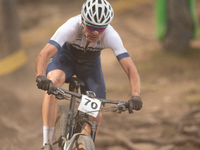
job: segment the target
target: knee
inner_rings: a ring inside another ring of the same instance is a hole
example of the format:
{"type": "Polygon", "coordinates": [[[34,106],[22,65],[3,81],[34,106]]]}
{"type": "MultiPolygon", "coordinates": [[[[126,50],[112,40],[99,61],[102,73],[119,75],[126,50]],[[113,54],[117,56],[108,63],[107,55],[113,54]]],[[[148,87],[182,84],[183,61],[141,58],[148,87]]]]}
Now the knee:
{"type": "Polygon", "coordinates": [[[63,72],[59,70],[60,71],[54,70],[56,71],[52,71],[48,73],[47,78],[51,80],[52,80],[53,84],[56,86],[60,87],[64,84],[65,80],[65,76],[64,72],[63,72]]]}
{"type": "Polygon", "coordinates": [[[63,85],[64,81],[59,78],[51,78],[51,79],[53,83],[53,85],[58,86],[56,87],[61,87],[63,85]]]}
{"type": "Polygon", "coordinates": [[[89,118],[90,120],[99,124],[100,124],[102,117],[102,113],[100,111],[98,115],[96,118],[91,117],[89,118]]]}

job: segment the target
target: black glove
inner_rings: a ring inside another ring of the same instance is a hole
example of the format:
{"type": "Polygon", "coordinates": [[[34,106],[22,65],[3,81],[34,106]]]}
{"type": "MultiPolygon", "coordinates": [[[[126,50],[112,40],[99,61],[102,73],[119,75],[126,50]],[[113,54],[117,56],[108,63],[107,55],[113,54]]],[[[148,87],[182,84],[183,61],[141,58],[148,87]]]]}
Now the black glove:
{"type": "Polygon", "coordinates": [[[52,88],[53,86],[53,82],[51,80],[47,79],[47,77],[40,75],[38,75],[36,79],[37,84],[38,88],[43,90],[47,91],[48,94],[51,94],[52,88]]]}
{"type": "Polygon", "coordinates": [[[143,103],[140,97],[138,96],[134,96],[128,101],[129,107],[129,112],[130,114],[134,112],[131,110],[137,110],[137,111],[141,109],[143,104],[143,103]]]}

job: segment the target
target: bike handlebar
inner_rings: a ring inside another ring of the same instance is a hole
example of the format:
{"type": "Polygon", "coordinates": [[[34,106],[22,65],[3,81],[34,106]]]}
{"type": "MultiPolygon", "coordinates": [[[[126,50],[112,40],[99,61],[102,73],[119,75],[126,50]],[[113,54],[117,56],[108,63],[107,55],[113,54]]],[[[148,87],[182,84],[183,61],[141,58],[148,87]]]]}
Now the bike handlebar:
{"type": "MultiPolygon", "coordinates": [[[[57,99],[61,100],[62,99],[66,99],[70,97],[67,95],[66,94],[72,95],[80,99],[81,99],[83,94],[81,94],[74,92],[66,90],[62,88],[58,88],[57,86],[53,85],[52,89],[51,94],[54,94],[55,95],[57,99]]],[[[123,109],[119,111],[121,112],[120,113],[123,111],[127,110],[129,107],[129,105],[127,101],[114,100],[110,100],[94,97],[92,97],[97,99],[99,100],[103,103],[107,103],[114,104],[118,105],[115,107],[120,108],[121,108],[123,109]],[[123,108],[121,107],[125,107],[123,108]]]]}
{"type": "MultiPolygon", "coordinates": [[[[82,96],[83,95],[75,92],[74,92],[66,90],[62,88],[58,88],[57,86],[53,85],[52,90],[52,91],[51,93],[55,95],[56,93],[53,92],[54,91],[60,92],[60,94],[63,93],[63,94],[66,93],[74,96],[78,98],[81,98],[82,96]]],[[[66,95],[65,94],[65,96],[66,96],[66,95]]]]}

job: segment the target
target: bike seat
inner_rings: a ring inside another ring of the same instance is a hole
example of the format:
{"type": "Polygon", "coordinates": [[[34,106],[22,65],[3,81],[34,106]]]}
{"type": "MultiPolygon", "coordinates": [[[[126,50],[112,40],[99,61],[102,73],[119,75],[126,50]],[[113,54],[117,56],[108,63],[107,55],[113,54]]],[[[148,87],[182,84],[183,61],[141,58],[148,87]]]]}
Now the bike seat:
{"type": "Polygon", "coordinates": [[[80,79],[76,77],[71,77],[67,79],[65,83],[69,83],[70,84],[74,83],[82,86],[86,86],[85,85],[84,81],[83,81],[80,79]]]}

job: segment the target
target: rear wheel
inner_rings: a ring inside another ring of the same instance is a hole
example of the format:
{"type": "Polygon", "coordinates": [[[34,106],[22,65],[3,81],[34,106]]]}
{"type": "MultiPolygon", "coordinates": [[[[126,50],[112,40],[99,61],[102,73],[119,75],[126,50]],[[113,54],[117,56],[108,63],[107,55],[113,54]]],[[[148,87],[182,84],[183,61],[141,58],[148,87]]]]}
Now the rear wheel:
{"type": "Polygon", "coordinates": [[[77,139],[77,142],[76,140],[73,146],[73,149],[71,150],[95,150],[94,142],[93,141],[89,136],[85,135],[81,136],[77,139]]]}
{"type": "MultiPolygon", "coordinates": [[[[59,105],[61,106],[58,106],[57,113],[57,118],[55,126],[53,138],[53,142],[57,141],[58,139],[62,137],[66,137],[68,132],[66,126],[67,126],[68,110],[67,106],[63,105],[59,105]]],[[[57,144],[56,143],[53,147],[53,149],[58,150],[63,150],[63,144],[64,146],[63,140],[60,139],[57,144]]]]}

